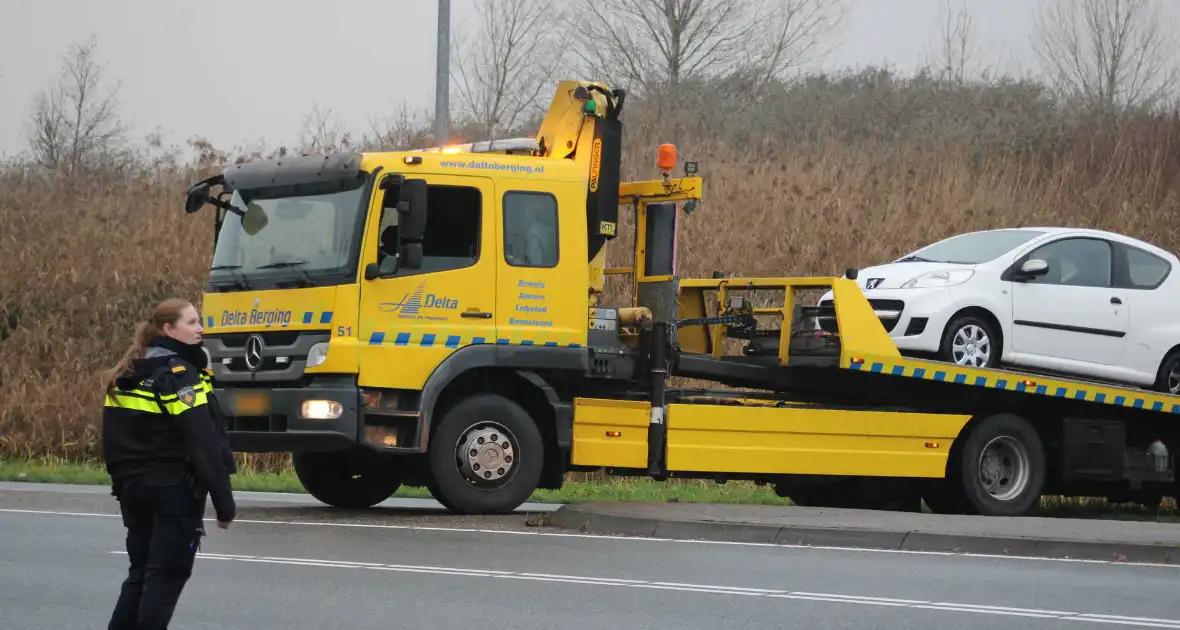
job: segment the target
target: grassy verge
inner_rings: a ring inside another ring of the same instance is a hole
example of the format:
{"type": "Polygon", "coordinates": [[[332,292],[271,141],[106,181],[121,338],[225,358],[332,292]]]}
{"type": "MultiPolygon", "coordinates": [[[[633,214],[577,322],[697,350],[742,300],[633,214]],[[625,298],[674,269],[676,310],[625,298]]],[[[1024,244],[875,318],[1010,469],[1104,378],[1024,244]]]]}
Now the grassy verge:
{"type": "MultiPolygon", "coordinates": [[[[704,481],[673,481],[661,483],[647,479],[607,478],[593,481],[568,481],[560,491],[537,490],[530,500],[541,503],[562,503],[604,501],[665,502],[669,501],[755,505],[791,505],[790,501],[776,496],[770,487],[744,482],[721,484],[704,481]]],[[[109,478],[99,462],[76,462],[58,459],[0,460],[0,481],[109,485],[109,478]]],[[[1162,510],[1150,510],[1137,506],[1112,505],[1101,499],[1050,497],[1043,497],[1036,515],[1067,518],[1091,518],[1180,522],[1180,514],[1174,501],[1166,499],[1162,510]]],[[[291,470],[276,472],[259,472],[244,470],[233,477],[233,487],[239,491],[305,493],[304,489],[291,470]]],[[[431,498],[426,489],[403,487],[393,496],[407,498],[431,498]]]]}
{"type": "MultiPolygon", "coordinates": [[[[600,481],[568,481],[560,491],[538,490],[533,495],[532,502],[557,503],[602,501],[629,501],[652,502],[674,501],[716,503],[790,505],[789,501],[776,496],[771,488],[747,483],[732,483],[721,485],[710,482],[683,481],[660,483],[645,479],[610,478],[600,481]]],[[[99,462],[76,462],[58,459],[38,459],[34,460],[0,460],[0,481],[87,484],[110,484],[109,478],[99,462]]],[[[262,472],[243,470],[233,477],[234,490],[242,491],[305,493],[304,489],[292,471],[262,472]]],[[[408,498],[431,498],[425,488],[403,487],[393,496],[408,498]]]]}

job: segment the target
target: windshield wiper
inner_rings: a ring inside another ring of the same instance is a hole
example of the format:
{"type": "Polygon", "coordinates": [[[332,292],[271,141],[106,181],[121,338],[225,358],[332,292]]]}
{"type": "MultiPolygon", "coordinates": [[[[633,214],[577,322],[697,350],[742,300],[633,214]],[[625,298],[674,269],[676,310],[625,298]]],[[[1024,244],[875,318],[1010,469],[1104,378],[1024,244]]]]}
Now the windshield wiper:
{"type": "Polygon", "coordinates": [[[305,280],[308,286],[316,286],[316,282],[314,280],[302,267],[308,261],[303,261],[280,261],[257,267],[257,269],[261,269],[274,268],[282,266],[286,266],[298,272],[305,280]]]}
{"type": "Polygon", "coordinates": [[[895,262],[936,262],[916,255],[910,255],[899,259],[895,262]]]}
{"type": "Polygon", "coordinates": [[[244,290],[251,290],[251,286],[248,282],[245,275],[236,270],[241,268],[241,265],[218,265],[218,266],[209,267],[211,271],[216,270],[224,270],[229,271],[234,278],[237,287],[244,290]]]}

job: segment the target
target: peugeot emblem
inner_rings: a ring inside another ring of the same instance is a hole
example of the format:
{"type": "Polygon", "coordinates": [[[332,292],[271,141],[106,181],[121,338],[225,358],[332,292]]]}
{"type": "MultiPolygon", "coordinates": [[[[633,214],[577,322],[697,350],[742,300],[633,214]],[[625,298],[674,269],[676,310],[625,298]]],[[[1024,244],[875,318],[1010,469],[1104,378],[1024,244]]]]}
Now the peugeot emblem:
{"type": "Polygon", "coordinates": [[[869,278],[866,282],[866,289],[874,289],[882,283],[884,279],[882,278],[869,278]]]}
{"type": "Polygon", "coordinates": [[[248,370],[255,371],[261,367],[263,358],[263,341],[260,335],[254,334],[247,339],[245,347],[245,359],[248,370]]]}

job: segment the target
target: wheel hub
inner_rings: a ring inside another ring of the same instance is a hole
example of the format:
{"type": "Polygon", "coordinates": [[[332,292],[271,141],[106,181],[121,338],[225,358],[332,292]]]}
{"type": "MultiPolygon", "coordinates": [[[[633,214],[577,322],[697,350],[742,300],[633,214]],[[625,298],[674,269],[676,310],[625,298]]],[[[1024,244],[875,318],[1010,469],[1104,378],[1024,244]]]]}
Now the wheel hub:
{"type": "Polygon", "coordinates": [[[986,444],[981,452],[978,470],[980,479],[985,491],[999,500],[1011,500],[1023,493],[1029,482],[1031,467],[1029,455],[1023,444],[1008,436],[996,437],[986,444]]]}
{"type": "Polygon", "coordinates": [[[953,337],[952,344],[952,356],[956,364],[980,367],[985,366],[990,358],[990,340],[983,328],[970,324],[960,328],[953,337]]]}
{"type": "Polygon", "coordinates": [[[511,471],[515,462],[515,449],[509,432],[495,423],[485,423],[476,426],[467,431],[461,439],[456,454],[460,468],[467,479],[479,483],[496,482],[506,477],[511,471]]]}

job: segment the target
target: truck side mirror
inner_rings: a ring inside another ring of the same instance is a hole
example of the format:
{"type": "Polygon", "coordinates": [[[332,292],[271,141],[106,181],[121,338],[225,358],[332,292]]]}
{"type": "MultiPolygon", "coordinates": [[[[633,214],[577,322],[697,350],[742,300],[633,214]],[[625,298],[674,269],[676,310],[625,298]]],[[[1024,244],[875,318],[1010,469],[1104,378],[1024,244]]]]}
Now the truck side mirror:
{"type": "Polygon", "coordinates": [[[398,221],[399,249],[399,267],[412,270],[420,268],[422,257],[422,242],[426,226],[428,198],[428,189],[426,181],[422,179],[406,179],[401,185],[397,210],[400,215],[398,221]]]}
{"type": "Polygon", "coordinates": [[[401,245],[399,257],[399,266],[403,268],[414,270],[419,269],[422,263],[423,252],[421,243],[410,243],[401,245]]]}
{"type": "Polygon", "coordinates": [[[207,203],[210,184],[202,182],[193,186],[188,190],[184,209],[186,213],[192,214],[198,211],[207,203]]]}
{"type": "Polygon", "coordinates": [[[269,221],[268,217],[263,209],[255,203],[249,203],[242,219],[243,230],[247,235],[254,236],[267,225],[269,221]]]}
{"type": "Polygon", "coordinates": [[[399,236],[403,242],[420,242],[424,236],[427,214],[427,185],[425,180],[419,179],[406,179],[401,186],[398,205],[397,209],[400,215],[398,222],[399,236]]]}

